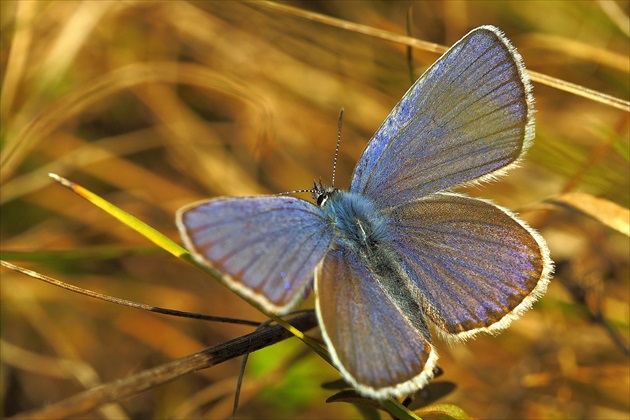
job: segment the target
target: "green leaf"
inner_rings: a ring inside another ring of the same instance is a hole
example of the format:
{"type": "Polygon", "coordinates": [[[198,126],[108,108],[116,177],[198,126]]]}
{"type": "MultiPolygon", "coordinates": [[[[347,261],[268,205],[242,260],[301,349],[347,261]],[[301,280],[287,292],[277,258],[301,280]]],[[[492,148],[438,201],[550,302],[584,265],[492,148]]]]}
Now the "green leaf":
{"type": "Polygon", "coordinates": [[[464,420],[469,419],[469,417],[464,410],[457,406],[452,404],[433,404],[435,405],[428,406],[415,411],[415,413],[421,416],[425,420],[464,420]]]}
{"type": "Polygon", "coordinates": [[[57,175],[51,173],[49,176],[64,186],[103,210],[123,223],[136,231],[163,249],[175,256],[183,259],[192,260],[188,251],[160,232],[126,212],[99,196],[75,183],[57,175]]]}
{"type": "Polygon", "coordinates": [[[430,383],[424,388],[416,392],[412,401],[408,406],[410,410],[414,411],[418,409],[434,403],[438,400],[453,392],[457,387],[455,383],[446,381],[435,381],[430,383]]]}

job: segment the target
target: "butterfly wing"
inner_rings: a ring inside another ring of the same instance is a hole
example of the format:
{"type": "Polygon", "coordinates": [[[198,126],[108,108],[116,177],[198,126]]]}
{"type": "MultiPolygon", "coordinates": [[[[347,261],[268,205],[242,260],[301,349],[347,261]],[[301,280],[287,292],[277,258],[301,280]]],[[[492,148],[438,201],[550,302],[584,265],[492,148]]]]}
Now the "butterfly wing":
{"type": "Polygon", "coordinates": [[[451,193],[438,193],[403,205],[392,210],[390,227],[394,245],[407,271],[415,276],[415,283],[422,296],[422,306],[425,313],[447,338],[469,338],[480,332],[497,332],[505,328],[522,314],[545,292],[552,269],[552,263],[546,243],[535,231],[509,211],[486,201],[451,193]]]}
{"type": "Polygon", "coordinates": [[[339,368],[343,375],[360,393],[378,399],[410,393],[425,385],[433,375],[437,355],[432,346],[429,331],[417,301],[410,298],[403,289],[410,289],[403,283],[404,279],[398,276],[386,276],[367,266],[364,258],[348,248],[331,249],[316,270],[315,282],[317,311],[320,327],[334,363],[339,368]]]}
{"type": "Polygon", "coordinates": [[[368,144],[354,171],[350,191],[370,196],[382,208],[393,206],[470,181],[480,181],[497,174],[518,159],[534,137],[531,85],[520,56],[501,32],[493,26],[483,26],[472,31],[453,46],[420,77],[396,105],[368,144]]]}
{"type": "Polygon", "coordinates": [[[195,203],[179,210],[177,216],[177,225],[187,248],[197,261],[222,272],[229,287],[255,300],[265,308],[276,313],[286,311],[302,297],[305,289],[312,282],[314,269],[324,256],[332,240],[332,232],[327,227],[322,211],[311,203],[293,197],[254,197],[250,198],[224,198],[195,203]]]}

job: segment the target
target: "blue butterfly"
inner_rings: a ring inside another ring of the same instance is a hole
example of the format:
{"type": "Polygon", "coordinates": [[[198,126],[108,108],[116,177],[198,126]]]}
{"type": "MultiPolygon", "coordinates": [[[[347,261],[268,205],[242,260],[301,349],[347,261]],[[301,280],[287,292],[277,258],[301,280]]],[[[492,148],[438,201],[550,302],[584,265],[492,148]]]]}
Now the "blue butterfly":
{"type": "Polygon", "coordinates": [[[298,303],[314,279],[318,322],[334,363],[346,380],[361,394],[378,399],[408,394],[425,386],[432,377],[438,356],[432,342],[430,324],[446,339],[468,339],[482,332],[497,333],[523,314],[545,292],[553,267],[544,238],[508,210],[488,201],[450,192],[451,187],[491,180],[517,164],[534,138],[532,87],[519,54],[498,28],[484,25],[468,33],[431,66],[405,94],[369,142],[354,171],[348,192],[316,183],[312,192],[317,205],[297,198],[282,196],[221,198],[195,203],[179,210],[176,221],[185,244],[197,261],[224,272],[226,285],[272,312],[284,313],[298,303]]]}

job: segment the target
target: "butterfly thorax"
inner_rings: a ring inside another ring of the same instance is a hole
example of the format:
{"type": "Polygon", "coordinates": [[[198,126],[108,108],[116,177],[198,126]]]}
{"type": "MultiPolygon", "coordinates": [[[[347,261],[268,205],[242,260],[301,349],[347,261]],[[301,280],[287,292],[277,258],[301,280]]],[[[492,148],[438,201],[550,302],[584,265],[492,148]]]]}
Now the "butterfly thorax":
{"type": "Polygon", "coordinates": [[[336,232],[336,239],[339,245],[353,249],[358,253],[372,254],[379,249],[386,237],[386,220],[370,198],[364,195],[340,190],[330,187],[326,187],[319,184],[316,190],[319,194],[315,196],[318,203],[336,232]]]}

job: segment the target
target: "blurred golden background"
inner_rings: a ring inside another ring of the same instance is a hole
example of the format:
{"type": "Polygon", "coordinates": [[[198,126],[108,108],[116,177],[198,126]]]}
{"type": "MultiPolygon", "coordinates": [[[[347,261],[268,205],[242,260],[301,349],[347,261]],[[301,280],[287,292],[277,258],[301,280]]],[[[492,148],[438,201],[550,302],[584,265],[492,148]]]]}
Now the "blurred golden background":
{"type": "MultiPolygon", "coordinates": [[[[2,155],[0,202],[2,259],[81,287],[131,300],[174,309],[264,321],[263,315],[196,269],[153,246],[146,239],[47,177],[52,171],[84,186],[179,242],[173,215],[181,205],[207,197],[266,194],[309,188],[316,178],[330,184],[339,110],[345,108],[336,186],[347,188],[352,170],[370,137],[411,83],[405,45],[378,38],[379,30],[405,36],[409,7],[414,38],[449,46],[473,28],[487,23],[500,27],[519,50],[528,69],[629,101],[629,2],[599,1],[559,2],[534,1],[360,2],[282,2],[298,9],[296,14],[263,2],[5,1],[0,3],[2,31],[2,93],[1,97],[2,155]],[[373,28],[371,35],[309,19],[306,10],[373,28]]],[[[519,213],[547,239],[558,270],[545,297],[503,334],[453,346],[437,341],[443,380],[458,386],[440,401],[457,405],[474,418],[629,418],[629,237],[609,227],[630,206],[628,111],[534,81],[537,138],[522,166],[497,182],[460,191],[490,199],[519,213]],[[594,197],[607,200],[595,220],[573,210],[594,197]],[[568,197],[567,206],[550,205],[550,201],[568,197]],[[563,196],[572,191],[589,195],[563,196]]],[[[90,299],[2,268],[2,363],[1,390],[3,417],[36,408],[253,331],[251,327],[172,318],[90,299]]],[[[350,404],[326,404],[324,400],[335,392],[319,386],[340,376],[296,338],[252,354],[245,375],[238,416],[246,418],[357,418],[360,413],[350,404]]],[[[224,418],[230,415],[240,360],[233,360],[89,413],[92,418],[224,418]]],[[[416,77],[440,55],[416,48],[412,54],[416,77]]],[[[312,296],[302,307],[313,307],[312,296]]]]}

